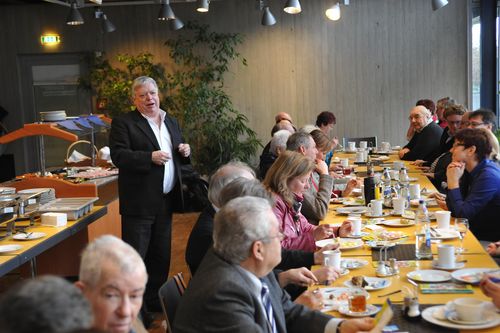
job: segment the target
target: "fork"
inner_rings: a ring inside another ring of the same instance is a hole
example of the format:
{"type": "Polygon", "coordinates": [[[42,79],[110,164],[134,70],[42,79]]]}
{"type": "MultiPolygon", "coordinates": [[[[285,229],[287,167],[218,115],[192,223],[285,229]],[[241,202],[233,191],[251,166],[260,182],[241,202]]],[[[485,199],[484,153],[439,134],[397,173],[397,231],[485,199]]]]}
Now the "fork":
{"type": "Polygon", "coordinates": [[[430,227],[431,231],[432,232],[433,232],[435,237],[441,237],[441,235],[434,227],[430,227]]]}
{"type": "Polygon", "coordinates": [[[31,238],[29,237],[34,233],[32,232],[28,232],[30,233],[26,233],[25,238],[27,239],[31,238]]]}

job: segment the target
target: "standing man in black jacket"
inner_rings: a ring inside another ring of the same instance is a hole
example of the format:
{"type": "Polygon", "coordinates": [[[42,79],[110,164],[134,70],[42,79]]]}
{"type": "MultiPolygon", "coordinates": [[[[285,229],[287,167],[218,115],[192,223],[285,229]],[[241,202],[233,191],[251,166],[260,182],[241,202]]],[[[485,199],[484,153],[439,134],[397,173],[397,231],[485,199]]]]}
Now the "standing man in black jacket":
{"type": "Polygon", "coordinates": [[[160,109],[158,86],[151,77],[142,76],[135,79],[131,88],[132,101],[137,109],[113,119],[110,135],[110,145],[112,161],[119,169],[119,189],[120,211],[122,218],[122,239],[138,251],[145,262],[149,278],[144,297],[145,310],[149,312],[161,312],[157,294],[159,288],[167,279],[169,270],[172,216],[175,204],[182,200],[181,164],[190,164],[190,146],[183,142],[181,130],[176,120],[160,109]]]}

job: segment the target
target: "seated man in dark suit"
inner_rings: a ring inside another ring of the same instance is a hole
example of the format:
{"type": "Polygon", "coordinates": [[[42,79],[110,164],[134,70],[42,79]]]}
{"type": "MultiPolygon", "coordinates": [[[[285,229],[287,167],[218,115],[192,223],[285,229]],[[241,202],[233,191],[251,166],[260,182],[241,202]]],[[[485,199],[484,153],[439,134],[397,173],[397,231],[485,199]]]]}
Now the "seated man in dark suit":
{"type": "Polygon", "coordinates": [[[280,232],[277,220],[267,200],[253,197],[241,197],[230,201],[216,214],[214,228],[214,247],[207,254],[182,298],[178,307],[174,324],[174,331],[179,333],[188,332],[292,332],[337,332],[346,333],[370,330],[374,325],[374,320],[370,318],[343,320],[334,318],[317,311],[313,311],[292,302],[287,293],[281,289],[271,271],[281,260],[280,232]]]}
{"type": "Polygon", "coordinates": [[[439,147],[443,129],[432,120],[430,111],[423,106],[416,106],[411,110],[409,118],[411,125],[414,129],[415,133],[408,144],[399,151],[399,159],[412,161],[419,160],[430,161],[434,153],[439,147]]]}

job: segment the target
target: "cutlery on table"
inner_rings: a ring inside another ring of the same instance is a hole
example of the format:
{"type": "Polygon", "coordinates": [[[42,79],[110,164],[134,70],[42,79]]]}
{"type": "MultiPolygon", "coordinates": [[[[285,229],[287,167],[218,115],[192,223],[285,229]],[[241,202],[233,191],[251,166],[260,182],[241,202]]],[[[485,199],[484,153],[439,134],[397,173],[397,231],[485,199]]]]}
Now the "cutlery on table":
{"type": "Polygon", "coordinates": [[[383,297],[384,297],[398,293],[402,291],[400,288],[399,290],[393,291],[382,295],[376,296],[380,298],[383,297]]]}

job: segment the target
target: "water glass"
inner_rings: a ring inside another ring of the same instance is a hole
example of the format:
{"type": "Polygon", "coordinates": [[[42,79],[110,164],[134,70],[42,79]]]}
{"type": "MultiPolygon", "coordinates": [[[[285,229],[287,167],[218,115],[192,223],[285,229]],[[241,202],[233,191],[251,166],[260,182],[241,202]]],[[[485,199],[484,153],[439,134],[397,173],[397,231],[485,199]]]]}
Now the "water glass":
{"type": "Polygon", "coordinates": [[[466,235],[469,228],[469,224],[468,219],[464,218],[456,218],[455,220],[455,224],[454,226],[456,231],[458,232],[460,240],[460,247],[456,249],[457,253],[462,253],[466,251],[466,250],[463,246],[463,241],[466,235]]]}

